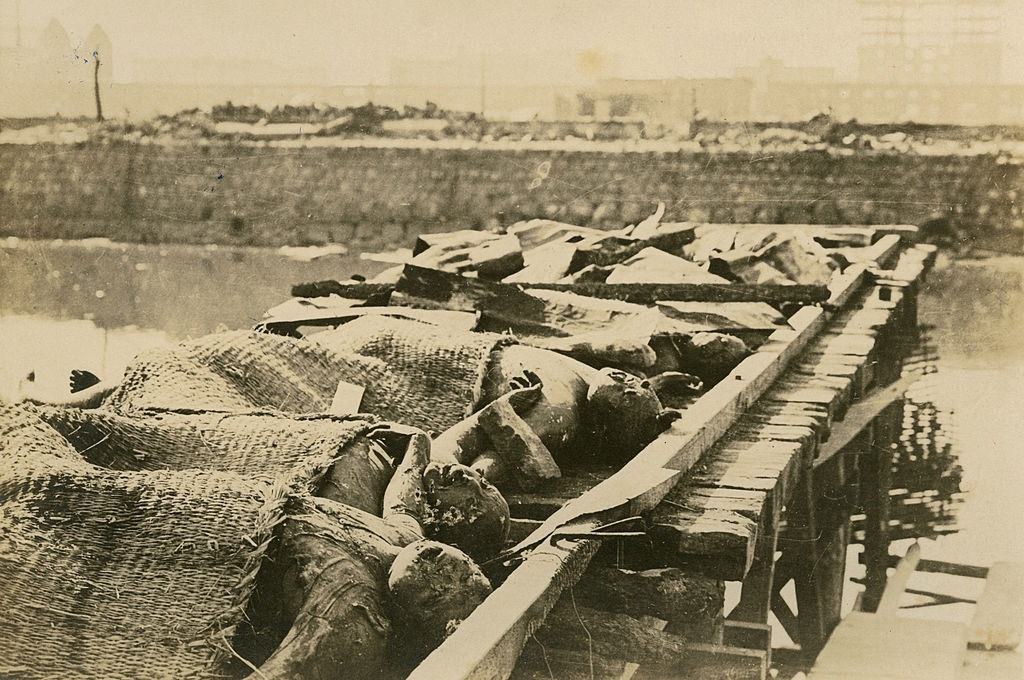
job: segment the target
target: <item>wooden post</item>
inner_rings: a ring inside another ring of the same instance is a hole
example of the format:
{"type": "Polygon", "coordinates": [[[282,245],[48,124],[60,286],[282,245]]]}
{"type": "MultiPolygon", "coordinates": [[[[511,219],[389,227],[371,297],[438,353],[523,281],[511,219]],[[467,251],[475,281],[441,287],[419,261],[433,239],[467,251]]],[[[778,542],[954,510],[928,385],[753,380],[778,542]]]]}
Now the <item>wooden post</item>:
{"type": "Polygon", "coordinates": [[[840,621],[843,589],[845,584],[846,554],[850,537],[849,507],[845,471],[844,456],[835,456],[821,467],[815,469],[815,486],[817,498],[818,542],[818,561],[815,566],[821,599],[822,620],[825,636],[829,634],[840,621]]]}
{"type": "Polygon", "coordinates": [[[795,558],[788,562],[796,590],[797,604],[798,641],[804,654],[813,656],[824,642],[826,633],[824,625],[822,596],[817,567],[820,558],[813,475],[808,468],[792,499],[787,517],[790,535],[786,537],[784,550],[791,552],[795,558]]]}
{"type": "Polygon", "coordinates": [[[891,485],[892,443],[898,439],[902,423],[903,401],[899,400],[883,410],[865,436],[869,437],[863,444],[865,452],[861,460],[861,501],[866,519],[865,524],[864,557],[866,582],[862,602],[862,610],[874,612],[884,590],[889,559],[889,546],[890,540],[888,527],[890,518],[889,491],[891,485]]]}
{"type": "Polygon", "coordinates": [[[771,609],[772,588],[774,583],[775,561],[778,539],[778,514],[771,511],[775,502],[774,493],[769,493],[765,503],[766,510],[762,515],[757,537],[753,562],[742,584],[740,600],[729,615],[729,620],[765,624],[768,620],[768,616],[771,609]]]}
{"type": "Polygon", "coordinates": [[[104,119],[102,108],[99,84],[100,57],[98,51],[93,51],[94,69],[94,92],[96,108],[96,117],[98,122],[102,122],[104,119]]]}

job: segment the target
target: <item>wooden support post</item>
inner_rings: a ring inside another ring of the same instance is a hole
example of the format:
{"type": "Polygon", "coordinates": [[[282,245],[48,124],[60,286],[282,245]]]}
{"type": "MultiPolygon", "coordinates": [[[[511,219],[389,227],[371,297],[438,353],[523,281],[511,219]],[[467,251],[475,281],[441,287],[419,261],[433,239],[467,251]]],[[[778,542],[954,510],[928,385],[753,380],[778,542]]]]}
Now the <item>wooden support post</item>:
{"type": "Polygon", "coordinates": [[[864,542],[866,582],[862,605],[865,611],[875,611],[884,589],[889,558],[889,520],[890,516],[889,493],[891,483],[892,443],[898,439],[902,423],[903,401],[895,402],[881,412],[865,436],[870,437],[863,442],[865,454],[861,459],[861,502],[865,516],[865,538],[864,542]]]}
{"type": "Polygon", "coordinates": [[[797,600],[799,636],[798,642],[806,655],[813,656],[825,641],[826,633],[824,623],[822,593],[817,566],[820,558],[813,475],[808,470],[793,496],[788,514],[788,529],[793,533],[787,538],[785,550],[795,551],[797,558],[791,564],[797,600]]]}
{"type": "Polygon", "coordinates": [[[843,589],[845,584],[846,554],[850,536],[849,509],[843,456],[836,456],[824,466],[815,469],[815,487],[817,496],[818,546],[818,562],[814,565],[821,599],[822,622],[825,636],[829,634],[840,621],[843,589]]]}
{"type": "MultiPolygon", "coordinates": [[[[774,582],[775,558],[778,534],[778,513],[767,511],[762,513],[752,565],[742,583],[740,601],[728,616],[729,620],[763,624],[767,623],[771,605],[772,590],[774,582]]],[[[766,510],[772,508],[775,502],[774,493],[768,493],[765,505],[766,510]]]]}

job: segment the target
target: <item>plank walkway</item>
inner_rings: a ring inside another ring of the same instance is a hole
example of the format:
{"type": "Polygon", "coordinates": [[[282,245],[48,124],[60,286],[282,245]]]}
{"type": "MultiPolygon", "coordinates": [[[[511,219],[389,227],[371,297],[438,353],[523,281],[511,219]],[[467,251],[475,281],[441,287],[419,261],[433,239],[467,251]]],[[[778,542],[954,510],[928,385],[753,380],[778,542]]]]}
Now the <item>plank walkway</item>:
{"type": "MultiPolygon", "coordinates": [[[[852,612],[836,629],[816,660],[807,680],[841,680],[847,678],[878,678],[882,680],[911,680],[938,678],[953,680],[1016,680],[1024,676],[1020,646],[1024,618],[1024,563],[999,562],[980,573],[944,568],[958,565],[940,565],[942,570],[962,576],[979,576],[985,579],[985,586],[969,624],[940,620],[903,618],[898,616],[900,599],[916,568],[921,566],[918,547],[915,543],[906,556],[898,561],[875,613],[852,612]]],[[[925,569],[934,570],[935,564],[928,564],[925,569]]]]}

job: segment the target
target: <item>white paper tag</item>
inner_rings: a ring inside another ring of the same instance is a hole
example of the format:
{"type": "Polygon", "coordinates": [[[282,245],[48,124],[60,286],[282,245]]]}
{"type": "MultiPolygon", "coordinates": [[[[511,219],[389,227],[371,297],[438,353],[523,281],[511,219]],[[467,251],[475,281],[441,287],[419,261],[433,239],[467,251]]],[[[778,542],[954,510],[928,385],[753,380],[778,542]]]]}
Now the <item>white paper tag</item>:
{"type": "Polygon", "coordinates": [[[340,380],[329,411],[333,415],[347,415],[359,413],[365,388],[362,386],[350,383],[340,380]]]}

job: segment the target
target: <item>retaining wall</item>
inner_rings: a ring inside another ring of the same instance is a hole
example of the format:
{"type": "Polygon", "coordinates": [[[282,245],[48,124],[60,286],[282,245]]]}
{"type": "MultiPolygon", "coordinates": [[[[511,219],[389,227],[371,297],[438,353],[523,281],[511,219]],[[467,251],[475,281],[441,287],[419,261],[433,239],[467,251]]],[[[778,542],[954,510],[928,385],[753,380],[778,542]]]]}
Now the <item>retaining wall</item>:
{"type": "Polygon", "coordinates": [[[416,233],[507,224],[519,219],[545,216],[581,224],[614,227],[639,220],[661,200],[668,204],[666,219],[723,222],[914,223],[945,216],[961,228],[1014,234],[1024,231],[1020,202],[1024,181],[1021,165],[990,156],[927,156],[884,154],[834,155],[819,151],[777,155],[575,151],[330,148],[292,148],[221,146],[178,148],[124,143],[103,145],[90,143],[78,146],[0,146],[0,234],[42,238],[104,236],[119,240],[269,245],[350,242],[365,247],[408,242],[416,233]]]}

